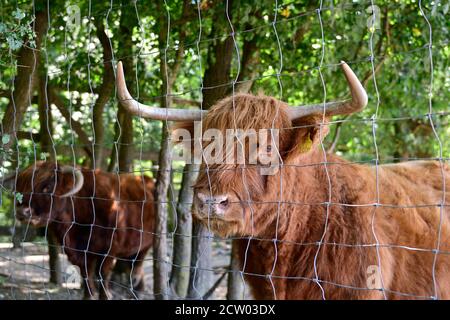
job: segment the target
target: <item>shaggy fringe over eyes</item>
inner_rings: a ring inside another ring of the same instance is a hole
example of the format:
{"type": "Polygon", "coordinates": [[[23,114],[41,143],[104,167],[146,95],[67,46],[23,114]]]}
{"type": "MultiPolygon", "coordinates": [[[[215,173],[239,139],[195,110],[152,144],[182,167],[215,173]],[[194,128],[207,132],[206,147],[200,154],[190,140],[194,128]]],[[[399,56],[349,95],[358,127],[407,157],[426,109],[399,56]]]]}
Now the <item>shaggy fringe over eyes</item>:
{"type": "MultiPolygon", "coordinates": [[[[240,94],[234,96],[228,97],[218,102],[210,109],[203,122],[203,131],[210,129],[216,129],[220,131],[225,138],[227,129],[253,130],[268,129],[273,128],[277,129],[288,128],[292,125],[288,113],[288,106],[287,104],[272,97],[262,95],[240,94]]],[[[258,167],[250,166],[223,164],[213,164],[208,166],[209,170],[207,175],[205,165],[203,165],[196,187],[208,185],[208,174],[211,180],[216,181],[212,188],[222,190],[211,190],[215,193],[232,190],[237,193],[245,197],[247,193],[244,186],[248,186],[248,191],[254,196],[262,195],[265,188],[265,178],[260,175],[258,167]]],[[[279,140],[279,149],[282,150],[289,146],[290,134],[284,134],[280,129],[279,140]]],[[[192,131],[192,122],[190,123],[179,123],[176,128],[183,128],[192,131]]],[[[206,142],[202,145],[205,147],[209,142],[206,142]]],[[[235,145],[237,146],[238,142],[236,140],[235,145]]]]}
{"type": "Polygon", "coordinates": [[[211,194],[222,194],[231,191],[235,192],[242,200],[248,200],[248,194],[251,194],[251,199],[256,199],[263,195],[265,190],[265,183],[264,176],[259,175],[259,168],[255,167],[235,167],[229,164],[227,168],[223,169],[211,168],[207,169],[203,166],[196,183],[193,188],[211,188],[211,194]],[[210,187],[209,181],[215,181],[210,187]]]}
{"type": "Polygon", "coordinates": [[[254,129],[285,128],[290,126],[291,122],[288,115],[288,106],[287,104],[272,97],[261,95],[256,96],[249,94],[239,94],[239,95],[228,97],[220,101],[210,109],[204,121],[204,128],[214,128],[223,132],[227,129],[254,129]]]}
{"type": "MultiPolygon", "coordinates": [[[[221,100],[214,105],[208,112],[203,121],[202,128],[203,132],[208,129],[216,129],[222,132],[225,137],[226,129],[240,129],[245,130],[252,129],[256,130],[263,129],[277,128],[279,129],[291,127],[291,121],[288,114],[288,106],[287,104],[272,97],[266,96],[261,94],[256,96],[249,94],[240,94],[228,97],[221,100]]],[[[191,132],[191,138],[194,133],[193,126],[193,122],[178,122],[172,128],[172,130],[185,129],[191,132]]],[[[280,132],[280,148],[286,147],[288,138],[280,132]]]]}

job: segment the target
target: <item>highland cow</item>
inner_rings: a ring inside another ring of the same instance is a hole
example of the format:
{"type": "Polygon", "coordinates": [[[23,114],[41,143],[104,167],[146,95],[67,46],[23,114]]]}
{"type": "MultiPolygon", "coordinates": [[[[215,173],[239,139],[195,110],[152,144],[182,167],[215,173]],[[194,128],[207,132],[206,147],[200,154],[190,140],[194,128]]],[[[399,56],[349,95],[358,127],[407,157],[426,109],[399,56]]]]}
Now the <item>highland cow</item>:
{"type": "MultiPolygon", "coordinates": [[[[130,112],[147,118],[185,121],[178,126],[193,131],[193,121],[202,119],[203,131],[213,128],[225,133],[227,129],[279,129],[279,139],[269,138],[258,145],[257,152],[271,154],[275,152],[279,159],[279,164],[273,174],[261,174],[262,164],[203,164],[194,188],[193,216],[219,235],[239,237],[238,243],[241,267],[256,299],[361,299],[450,298],[450,227],[449,214],[450,192],[445,192],[450,182],[450,170],[445,163],[437,161],[417,161],[386,165],[369,166],[352,163],[324,150],[322,142],[328,131],[328,121],[333,115],[356,113],[367,104],[367,94],[348,64],[341,63],[352,95],[349,101],[323,103],[311,106],[292,107],[272,97],[241,94],[229,97],[215,104],[209,111],[193,110],[160,109],[138,103],[127,91],[121,63],[118,67],[117,85],[119,97],[123,105],[130,112]]],[[[212,141],[203,141],[203,148],[207,147],[212,141]]],[[[245,151],[249,159],[250,155],[248,147],[245,151]]]]}
{"type": "Polygon", "coordinates": [[[106,299],[110,297],[109,289],[111,272],[117,260],[132,264],[132,273],[131,277],[133,289],[139,292],[144,288],[143,269],[144,259],[153,242],[154,204],[153,194],[154,184],[151,178],[145,176],[139,177],[128,174],[118,175],[97,170],[81,169],[57,165],[51,162],[37,162],[21,172],[15,182],[15,191],[23,195],[22,201],[16,203],[16,219],[35,227],[47,226],[55,235],[69,261],[80,268],[84,289],[84,298],[88,299],[95,298],[98,286],[100,299],[106,299]]]}

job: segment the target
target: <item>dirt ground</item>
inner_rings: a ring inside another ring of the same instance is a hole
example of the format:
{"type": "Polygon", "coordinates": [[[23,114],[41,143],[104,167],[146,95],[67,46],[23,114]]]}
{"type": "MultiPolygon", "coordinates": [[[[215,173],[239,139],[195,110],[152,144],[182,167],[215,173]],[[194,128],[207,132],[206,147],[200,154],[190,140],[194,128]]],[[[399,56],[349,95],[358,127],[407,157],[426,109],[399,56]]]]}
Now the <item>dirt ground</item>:
{"type": "MultiPolygon", "coordinates": [[[[76,268],[71,265],[64,254],[60,254],[63,274],[63,284],[59,286],[48,283],[49,273],[47,247],[46,242],[38,243],[23,242],[21,248],[12,249],[12,243],[0,243],[0,300],[7,299],[34,299],[69,300],[82,298],[82,292],[76,268]]],[[[213,283],[219,278],[230,261],[230,242],[213,242],[213,268],[218,271],[213,272],[213,283]]],[[[129,284],[128,277],[124,276],[116,276],[112,279],[111,286],[113,299],[131,299],[135,298],[127,288],[129,284]]],[[[138,299],[153,299],[152,289],[153,281],[153,267],[152,252],[150,251],[144,264],[146,290],[140,295],[138,299]]],[[[225,299],[227,282],[225,276],[211,298],[216,299],[225,299]]]]}

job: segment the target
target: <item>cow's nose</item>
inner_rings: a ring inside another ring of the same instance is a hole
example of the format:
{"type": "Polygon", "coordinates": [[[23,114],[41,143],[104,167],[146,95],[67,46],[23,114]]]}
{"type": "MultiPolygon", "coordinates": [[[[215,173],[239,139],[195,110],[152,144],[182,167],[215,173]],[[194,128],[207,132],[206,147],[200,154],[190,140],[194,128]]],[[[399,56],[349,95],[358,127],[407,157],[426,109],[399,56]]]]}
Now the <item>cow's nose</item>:
{"type": "Polygon", "coordinates": [[[199,208],[202,212],[206,214],[219,215],[223,215],[229,206],[229,201],[227,195],[215,195],[213,196],[202,193],[197,194],[199,208]]]}

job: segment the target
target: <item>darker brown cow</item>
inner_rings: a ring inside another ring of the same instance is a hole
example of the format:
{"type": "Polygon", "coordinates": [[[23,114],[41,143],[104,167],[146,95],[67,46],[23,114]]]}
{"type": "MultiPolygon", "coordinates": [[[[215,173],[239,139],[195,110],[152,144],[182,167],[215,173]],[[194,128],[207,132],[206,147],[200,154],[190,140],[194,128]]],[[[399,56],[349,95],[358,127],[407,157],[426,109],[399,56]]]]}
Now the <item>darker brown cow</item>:
{"type": "MultiPolygon", "coordinates": [[[[449,193],[450,169],[444,163],[437,161],[418,161],[373,167],[351,163],[335,155],[324,153],[321,142],[328,132],[327,121],[332,115],[349,114],[360,110],[368,103],[365,90],[349,67],[344,62],[342,66],[353,98],[349,101],[325,103],[311,106],[292,107],[272,97],[239,94],[220,101],[208,111],[189,110],[182,114],[179,110],[162,110],[140,104],[131,97],[126,88],[121,64],[118,68],[117,88],[122,104],[129,112],[149,118],[182,121],[202,120],[203,133],[210,129],[219,130],[224,137],[228,129],[279,129],[279,139],[275,140],[273,134],[265,141],[259,141],[257,152],[277,155],[280,164],[272,174],[262,174],[263,163],[204,163],[195,186],[193,215],[220,236],[239,236],[239,256],[242,269],[256,299],[363,299],[450,298],[450,250],[449,193]]],[[[191,121],[179,126],[193,131],[191,121]]],[[[203,151],[213,141],[203,141],[203,151]]],[[[250,149],[246,149],[247,160],[251,159],[250,149]]]]}
{"type": "Polygon", "coordinates": [[[118,175],[97,170],[81,169],[57,165],[51,162],[39,162],[19,173],[16,183],[16,191],[23,194],[22,202],[16,204],[16,219],[34,226],[47,226],[54,233],[71,263],[79,267],[84,280],[84,298],[95,298],[98,286],[100,298],[104,299],[109,297],[109,279],[116,260],[127,261],[133,265],[132,283],[135,291],[144,289],[143,268],[143,261],[153,241],[154,207],[154,184],[151,178],[145,176],[139,177],[128,174],[118,175]],[[96,279],[100,280],[97,287],[96,279]]]}

